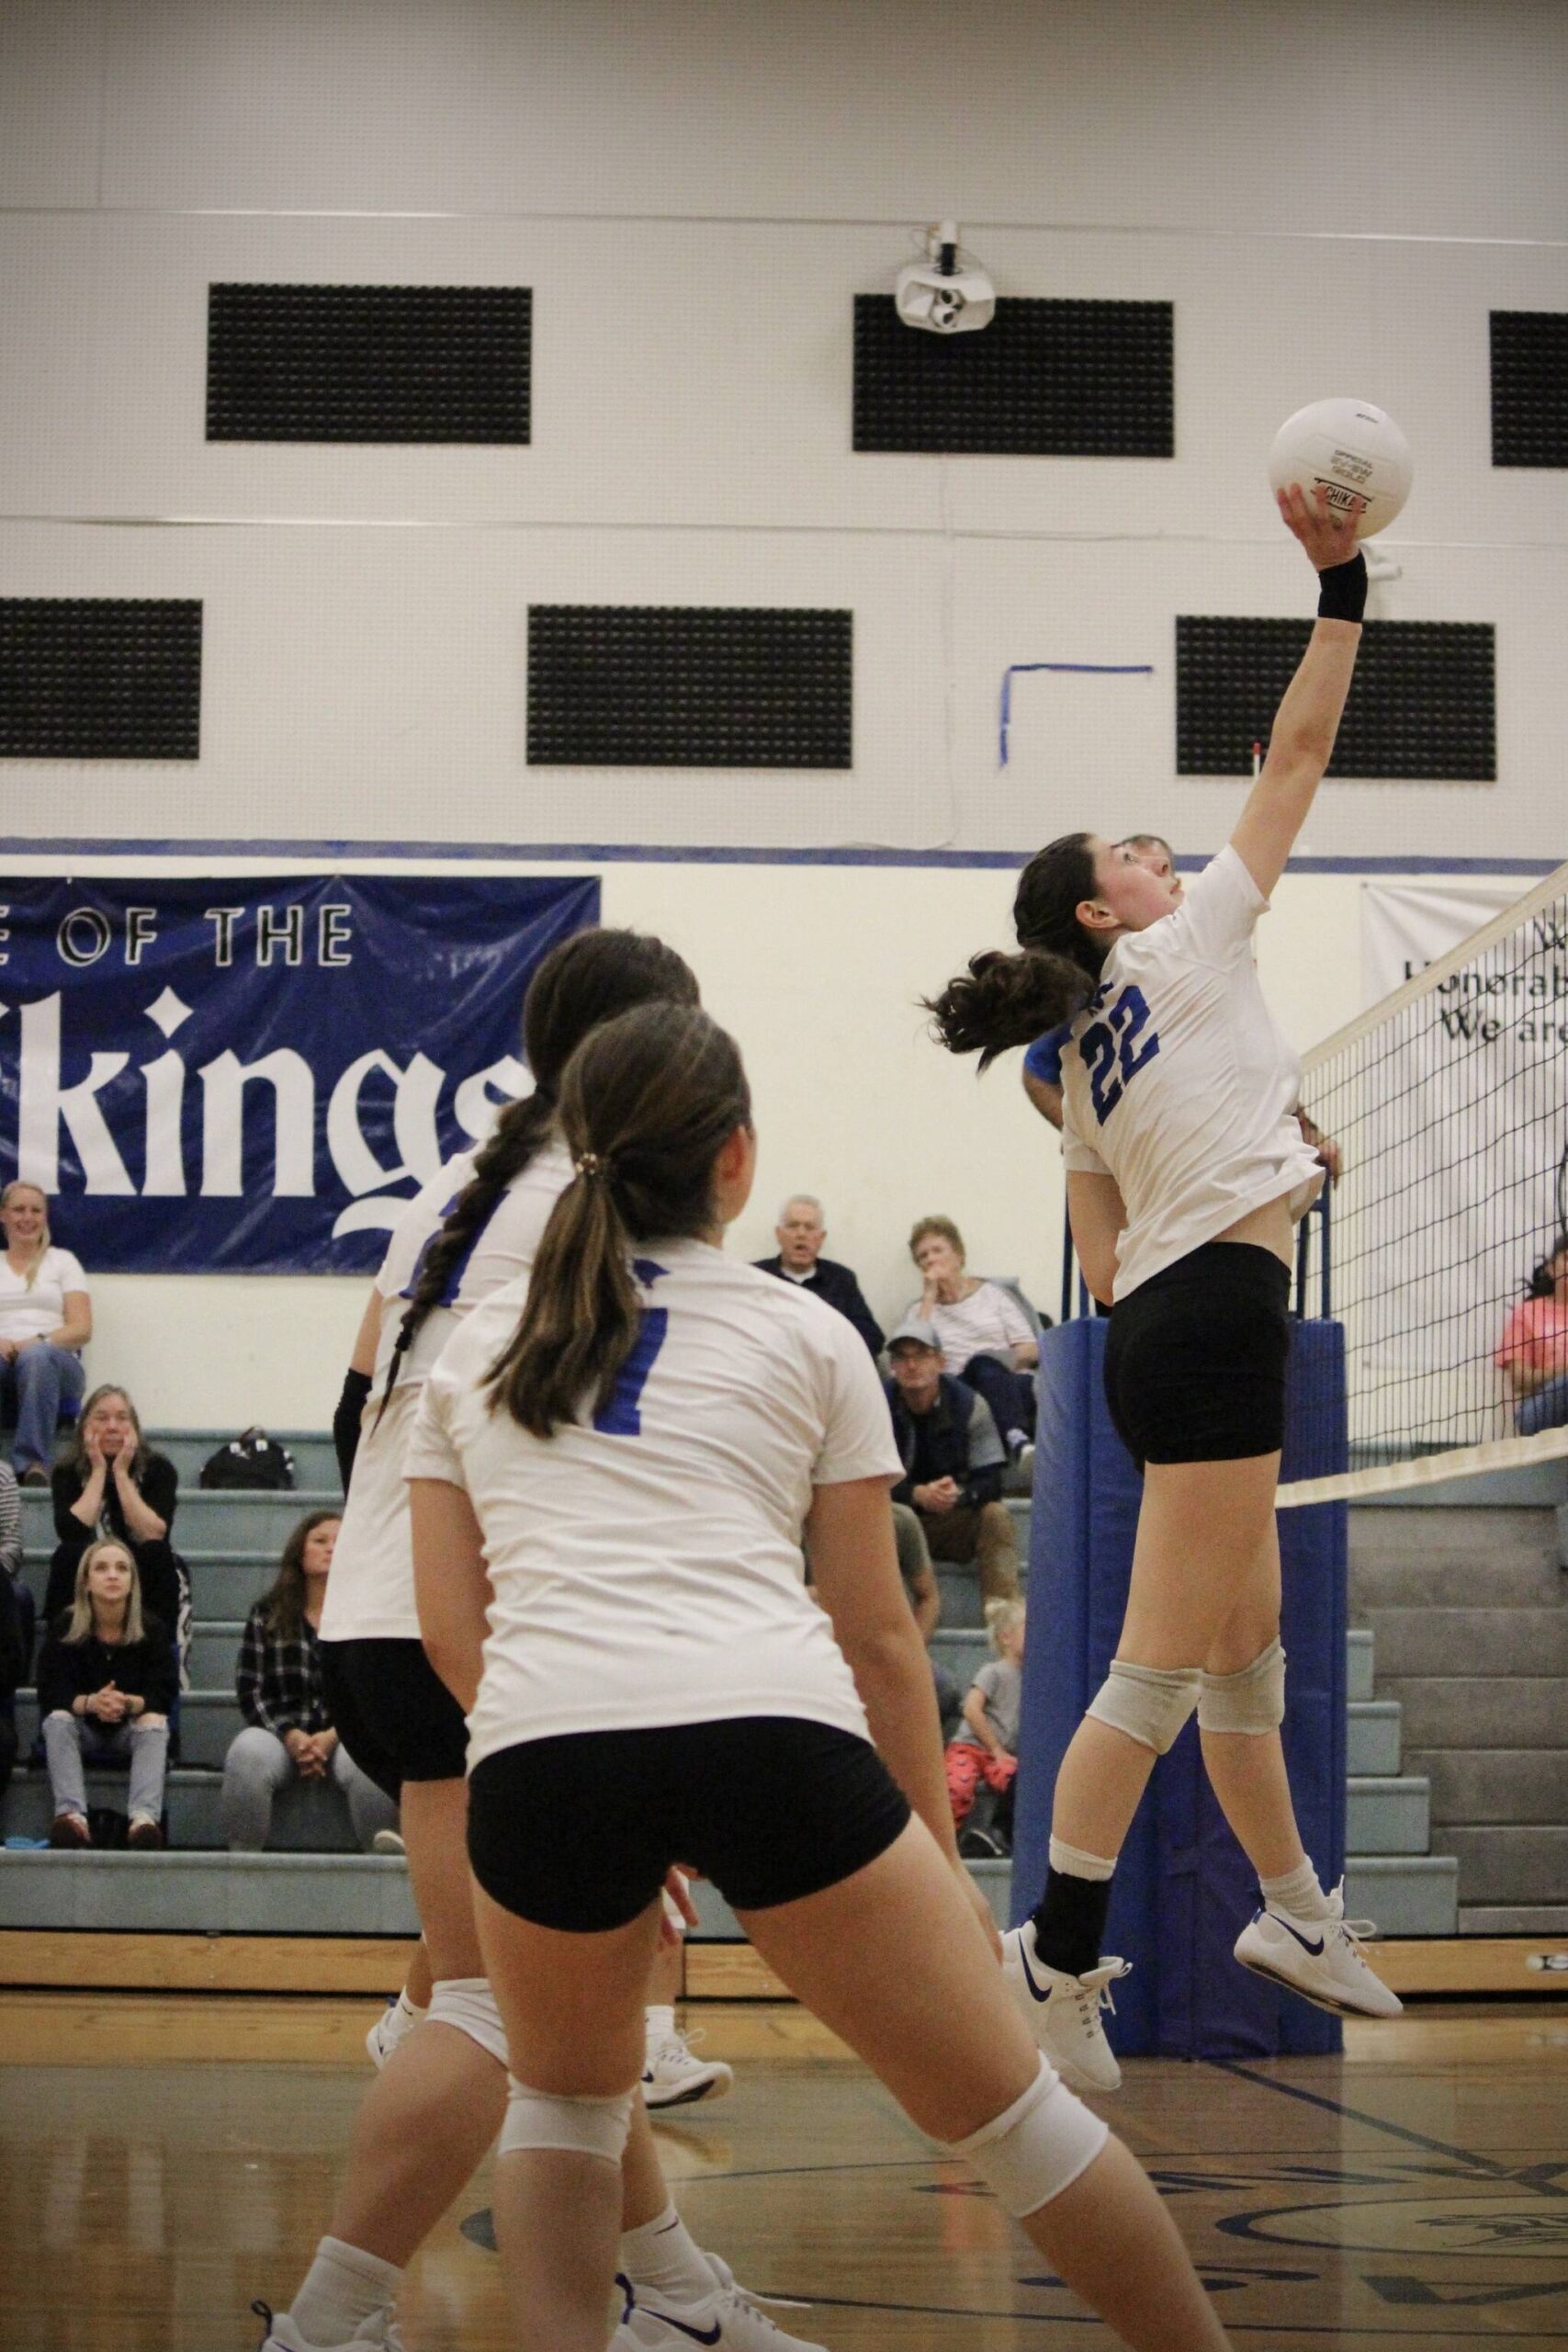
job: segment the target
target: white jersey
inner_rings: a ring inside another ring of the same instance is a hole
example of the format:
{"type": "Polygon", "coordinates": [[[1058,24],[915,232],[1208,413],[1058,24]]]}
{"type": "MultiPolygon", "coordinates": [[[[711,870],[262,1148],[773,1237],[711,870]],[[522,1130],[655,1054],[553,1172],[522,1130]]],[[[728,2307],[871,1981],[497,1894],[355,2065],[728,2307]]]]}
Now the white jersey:
{"type": "Polygon", "coordinates": [[[389,1366],[425,1252],[472,1173],[474,1154],[457,1155],[409,1202],[393,1230],[376,1286],[384,1301],[375,1374],[321,1616],[323,1639],[419,1638],[406,1486],[403,1477],[403,1449],[423,1381],[459,1321],[485,1296],[528,1271],[554,1204],[571,1178],[571,1163],[563,1142],[553,1138],[541,1148],[502,1195],[447,1284],[446,1301],[427,1312],[412,1346],[400,1360],[396,1384],[383,1415],[381,1407],[389,1366]]]}
{"type": "Polygon", "coordinates": [[[1068,1172],[1110,1173],[1117,1182],[1128,1216],[1118,1247],[1113,1296],[1118,1300],[1258,1207],[1289,1194],[1292,1216],[1303,1215],[1321,1188],[1324,1171],[1292,1114],[1299,1100],[1302,1064],[1269,1013],[1250,954],[1253,928],[1268,904],[1235,848],[1228,845],[1188,887],[1181,905],[1144,930],[1116,939],[1091,1001],[1074,1021],[1063,1059],[1064,1160],[1068,1172]]]}
{"type": "Polygon", "coordinates": [[[863,1341],[845,1318],[816,1298],[704,1243],[686,1239],[642,1244],[635,1262],[645,1302],[641,1336],[605,1412],[538,1441],[488,1401],[483,1375],[513,1329],[527,1297],[525,1280],[497,1293],[463,1323],[427,1381],[405,1458],[407,1473],[466,1487],[482,1528],[492,1593],[480,1690],[469,1724],[469,1762],[531,1739],[576,1732],[680,1724],[758,1714],[807,1718],[866,1737],[866,1715],[828,1618],[806,1592],[800,1531],[817,1486],[903,1475],[884,1392],[863,1341]]]}

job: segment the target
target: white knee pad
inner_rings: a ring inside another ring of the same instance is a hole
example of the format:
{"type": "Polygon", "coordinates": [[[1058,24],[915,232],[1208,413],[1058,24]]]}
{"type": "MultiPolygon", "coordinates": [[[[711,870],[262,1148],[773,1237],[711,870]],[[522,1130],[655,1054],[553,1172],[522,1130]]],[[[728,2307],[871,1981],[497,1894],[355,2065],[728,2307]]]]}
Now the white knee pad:
{"type": "Polygon", "coordinates": [[[971,2164],[1012,2218],[1021,2220],[1069,2188],[1100,2153],[1110,2137],[1107,2125],[1070,2091],[1043,2056],[1037,2075],[1027,2090],[1000,2115],[964,2140],[951,2143],[951,2152],[971,2164]]]}
{"type": "Polygon", "coordinates": [[[499,2008],[487,1977],[437,1980],[434,1985],[427,2019],[464,2032],[505,2069],[509,2064],[507,2039],[499,2008]]]}
{"type": "Polygon", "coordinates": [[[1230,1675],[1201,1674],[1198,1714],[1201,1731],[1259,1736],[1280,1729],[1285,1712],[1285,1653],[1277,1638],[1248,1667],[1230,1675]]]}
{"type": "Polygon", "coordinates": [[[1111,1661],[1106,1680],[1088,1709],[1088,1713],[1162,1756],[1171,1747],[1199,1701],[1200,1677],[1198,1668],[1159,1669],[1116,1658],[1111,1661]]]}
{"type": "Polygon", "coordinates": [[[594,2156],[619,2166],[628,2135],[634,2089],[611,2098],[549,2095],[528,2087],[513,2078],[510,2080],[508,2105],[497,2149],[501,2155],[525,2150],[560,2150],[594,2156]]]}

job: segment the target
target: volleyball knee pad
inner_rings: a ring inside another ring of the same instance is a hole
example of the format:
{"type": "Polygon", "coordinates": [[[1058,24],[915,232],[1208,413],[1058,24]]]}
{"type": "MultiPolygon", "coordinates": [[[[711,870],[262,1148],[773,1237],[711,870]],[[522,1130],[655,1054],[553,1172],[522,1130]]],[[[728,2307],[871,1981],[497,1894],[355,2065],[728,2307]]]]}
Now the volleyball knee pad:
{"type": "Polygon", "coordinates": [[[609,2098],[550,2095],[529,2087],[511,2078],[507,2109],[497,2149],[501,2155],[522,2151],[558,2150],[593,2156],[618,2166],[622,2160],[629,2131],[634,2089],[609,2098]]]}
{"type": "Polygon", "coordinates": [[[1200,1675],[1197,1668],[1160,1669],[1113,1658],[1106,1680],[1089,1707],[1088,1713],[1160,1755],[1168,1752],[1199,1702],[1200,1675]]]}
{"type": "Polygon", "coordinates": [[[1026,2091],[1001,2114],[965,2139],[951,2143],[951,2152],[971,2165],[1011,2217],[1021,2221],[1066,2190],[1100,2154],[1110,2137],[1107,2126],[1071,2091],[1042,2056],[1038,2073],[1026,2091]]]}
{"type": "Polygon", "coordinates": [[[1229,1675],[1201,1674],[1198,1711],[1201,1730],[1213,1733],[1261,1736],[1280,1729],[1285,1712],[1285,1652],[1277,1637],[1248,1667],[1229,1675]]]}
{"type": "Polygon", "coordinates": [[[465,2033],[505,2069],[509,2064],[507,2037],[496,1999],[487,1977],[437,1980],[434,1985],[427,2021],[443,2024],[465,2033]]]}

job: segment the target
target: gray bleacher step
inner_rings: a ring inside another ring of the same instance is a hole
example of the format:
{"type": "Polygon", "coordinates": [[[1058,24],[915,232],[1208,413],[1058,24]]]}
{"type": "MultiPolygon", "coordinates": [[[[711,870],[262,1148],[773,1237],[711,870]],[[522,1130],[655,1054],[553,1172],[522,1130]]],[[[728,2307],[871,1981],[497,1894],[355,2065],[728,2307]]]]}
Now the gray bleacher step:
{"type": "Polygon", "coordinates": [[[1568,1821],[1568,1747],[1553,1751],[1534,1749],[1426,1750],[1406,1753],[1406,1769],[1428,1777],[1432,1790],[1432,1816],[1435,1825],[1548,1824],[1568,1821]]]}
{"type": "MultiPolygon", "coordinates": [[[[148,1429],[147,1443],[174,1462],[182,1488],[196,1488],[202,1466],[218,1449],[242,1434],[237,1430],[148,1429]]],[[[338,1472],[335,1451],[330,1431],[268,1429],[266,1433],[293,1454],[299,1487],[337,1487],[338,1472]]]]}
{"type": "MultiPolygon", "coordinates": [[[[343,1497],[335,1483],[332,1487],[264,1493],[211,1492],[181,1487],[173,1533],[175,1548],[183,1555],[267,1549],[275,1558],[299,1518],[314,1510],[342,1511],[343,1497]]],[[[53,1549],[51,1505],[49,1491],[34,1487],[23,1490],[24,1541],[28,1554],[53,1549]]]]}
{"type": "Polygon", "coordinates": [[[1374,1637],[1371,1632],[1352,1630],[1347,1635],[1348,1699],[1352,1702],[1371,1701],[1374,1695],[1374,1637]]]}
{"type": "Polygon", "coordinates": [[[195,1617],[186,1667],[193,1685],[204,1689],[225,1689],[233,1687],[243,1623],[209,1617],[201,1613],[201,1598],[193,1571],[193,1610],[195,1617]]]}
{"type": "Polygon", "coordinates": [[[1568,1826],[1554,1825],[1492,1825],[1475,1827],[1450,1824],[1443,1830],[1441,1843],[1458,1860],[1465,1898],[1469,1905],[1516,1905],[1525,1902],[1552,1905],[1568,1903],[1568,1826]]]}
{"type": "Polygon", "coordinates": [[[1459,1867],[1453,1858],[1443,1856],[1349,1856],[1345,1864],[1345,1905],[1347,1917],[1373,1919],[1382,1936],[1438,1937],[1457,1933],[1459,1867]]]}
{"type": "Polygon", "coordinates": [[[162,1853],[0,1852],[0,1928],[92,1929],[100,1931],[413,1936],[418,1928],[405,1863],[399,1859],[344,1854],[316,1855],[186,1853],[173,1849],[162,1853]]]}
{"type": "Polygon", "coordinates": [[[1459,1915],[1460,1935],[1492,1936],[1540,1935],[1549,1949],[1560,1946],[1568,1937],[1568,1904],[1496,1906],[1461,1905],[1459,1915]]]}
{"type": "Polygon", "coordinates": [[[1392,1777],[1399,1775],[1401,1761],[1401,1709],[1397,1702],[1382,1700],[1353,1702],[1348,1705],[1348,1770],[1354,1775],[1392,1777]]]}
{"type": "Polygon", "coordinates": [[[1380,1607],[1374,1615],[1378,1668],[1384,1680],[1449,1677],[1459,1673],[1469,1678],[1568,1675],[1568,1605],[1548,1608],[1486,1606],[1450,1608],[1428,1604],[1418,1607],[1380,1607]]]}
{"type": "Polygon", "coordinates": [[[1489,1676],[1383,1679],[1379,1677],[1384,1702],[1396,1704],[1403,1712],[1404,1737],[1413,1750],[1480,1750],[1511,1748],[1559,1749],[1568,1743],[1568,1715],[1562,1677],[1489,1676]]]}
{"type": "Polygon", "coordinates": [[[1561,1504],[1568,1495],[1568,1461],[1558,1459],[1450,1479],[1388,1494],[1359,1497],[1350,1508],[1351,1530],[1363,1511],[1394,1512],[1438,1509],[1515,1508],[1561,1504]]]}
{"type": "MultiPolygon", "coordinates": [[[[295,1781],[279,1792],[274,1805],[268,1851],[351,1853],[358,1850],[351,1827],[345,1799],[335,1790],[318,1782],[295,1781]]],[[[165,1817],[170,1846],[184,1850],[222,1851],[221,1775],[217,1770],[182,1767],[170,1770],[165,1782],[165,1817]]],[[[16,1775],[0,1809],[0,1837],[48,1838],[54,1813],[47,1772],[37,1768],[16,1775]]],[[[87,1776],[88,1804],[126,1811],[129,1778],[125,1772],[90,1771],[87,1776]]]]}
{"type": "Polygon", "coordinates": [[[1430,1789],[1427,1780],[1415,1776],[1390,1777],[1350,1775],[1348,1784],[1347,1849],[1358,1855],[1425,1855],[1428,1850],[1430,1826],[1430,1789]]]}

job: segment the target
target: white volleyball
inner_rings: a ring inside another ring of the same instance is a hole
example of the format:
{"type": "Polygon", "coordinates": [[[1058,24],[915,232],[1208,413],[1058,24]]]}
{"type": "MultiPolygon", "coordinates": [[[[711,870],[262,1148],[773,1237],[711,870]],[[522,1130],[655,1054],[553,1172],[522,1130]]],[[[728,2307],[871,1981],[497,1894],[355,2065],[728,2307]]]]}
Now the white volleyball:
{"type": "Polygon", "coordinates": [[[1311,495],[1318,482],[1325,486],[1330,504],[1343,511],[1355,498],[1367,501],[1358,529],[1359,538],[1374,536],[1395,519],[1408,496],[1413,476],[1412,452],[1403,432],[1387,412],[1369,401],[1341,398],[1316,401],[1294,413],[1281,427],[1271,447],[1268,466],[1269,482],[1277,492],[1295,481],[1311,495]]]}

